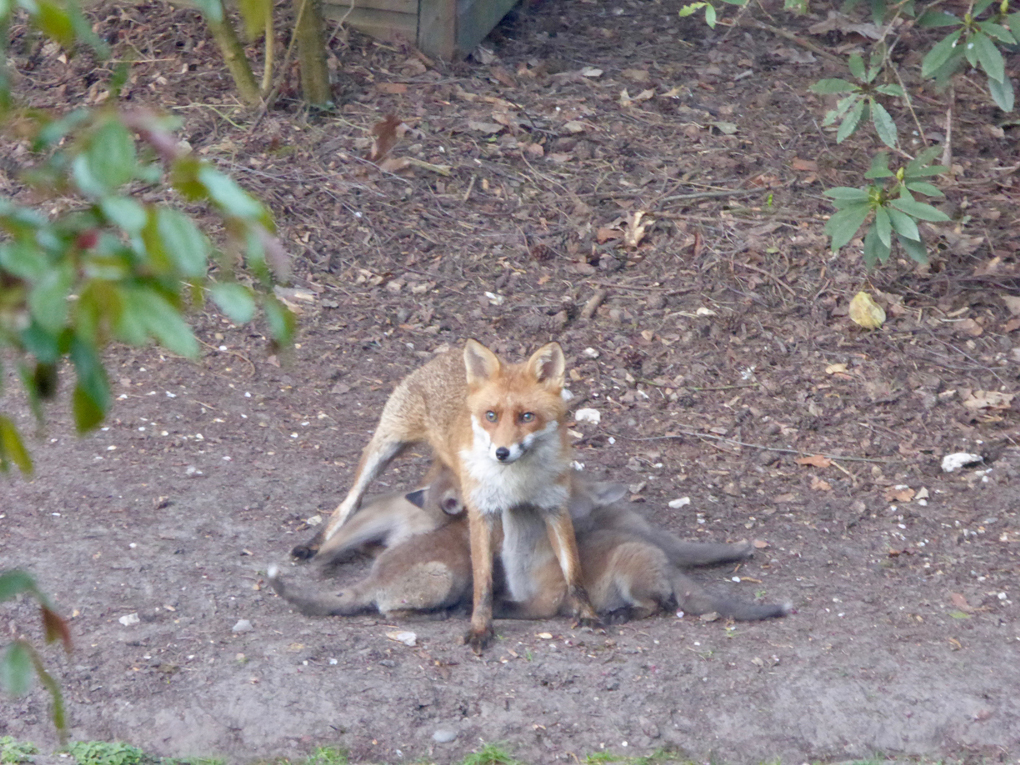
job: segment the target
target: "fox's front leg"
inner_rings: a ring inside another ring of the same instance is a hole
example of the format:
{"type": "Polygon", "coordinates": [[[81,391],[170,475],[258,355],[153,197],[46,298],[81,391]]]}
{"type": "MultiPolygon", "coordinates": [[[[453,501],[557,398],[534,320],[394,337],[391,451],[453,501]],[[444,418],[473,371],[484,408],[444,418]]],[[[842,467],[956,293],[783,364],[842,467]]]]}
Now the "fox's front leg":
{"type": "Polygon", "coordinates": [[[572,604],[576,618],[581,625],[589,627],[600,627],[601,623],[583,584],[581,567],[573,525],[567,508],[563,507],[545,516],[547,534],[560,566],[567,588],[567,595],[572,604]]]}
{"type": "Polygon", "coordinates": [[[470,554],[473,578],[473,606],[470,629],[465,637],[465,641],[477,655],[491,643],[495,635],[493,624],[493,579],[492,575],[495,528],[495,516],[490,514],[482,514],[469,505],[468,513],[470,536],[470,554]]]}
{"type": "Polygon", "coordinates": [[[332,537],[352,513],[357,510],[370,484],[387,465],[409,445],[409,440],[398,439],[383,431],[381,423],[379,428],[364,451],[357,467],[352,485],[346,497],[330,516],[324,528],[315,534],[306,544],[295,546],[291,552],[292,556],[299,559],[306,559],[316,555],[322,545],[332,537]]]}

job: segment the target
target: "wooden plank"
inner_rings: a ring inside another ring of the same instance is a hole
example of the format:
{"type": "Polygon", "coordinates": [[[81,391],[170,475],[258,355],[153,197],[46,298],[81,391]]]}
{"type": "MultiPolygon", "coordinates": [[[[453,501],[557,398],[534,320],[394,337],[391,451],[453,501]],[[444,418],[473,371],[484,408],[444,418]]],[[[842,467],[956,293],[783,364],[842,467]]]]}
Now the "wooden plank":
{"type": "MultiPolygon", "coordinates": [[[[413,44],[417,38],[418,24],[416,15],[376,9],[356,7],[346,19],[346,23],[360,31],[382,40],[395,42],[402,41],[413,44]]],[[[340,20],[349,12],[349,6],[343,7],[331,4],[323,6],[324,15],[331,20],[340,20]]]]}
{"type": "MultiPolygon", "coordinates": [[[[418,16],[418,0],[354,0],[355,9],[373,9],[383,11],[392,11],[397,13],[418,16]]],[[[344,0],[326,0],[322,5],[324,13],[328,14],[331,18],[340,17],[350,9],[351,3],[344,0]]]]}
{"type": "Polygon", "coordinates": [[[426,54],[452,60],[456,52],[456,0],[419,0],[419,5],[417,47],[426,54]]]}
{"type": "Polygon", "coordinates": [[[458,0],[457,6],[456,50],[459,55],[467,55],[481,42],[513,7],[517,0],[458,0]]]}

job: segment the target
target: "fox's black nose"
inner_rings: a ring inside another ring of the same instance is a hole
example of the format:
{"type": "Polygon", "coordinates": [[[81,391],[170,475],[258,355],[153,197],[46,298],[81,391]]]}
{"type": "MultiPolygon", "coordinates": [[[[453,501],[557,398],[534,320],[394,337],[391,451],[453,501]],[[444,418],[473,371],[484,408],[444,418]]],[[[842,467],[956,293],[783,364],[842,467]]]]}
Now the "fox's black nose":
{"type": "Polygon", "coordinates": [[[496,458],[500,461],[505,461],[509,458],[510,454],[510,450],[506,447],[498,447],[495,452],[496,458]]]}

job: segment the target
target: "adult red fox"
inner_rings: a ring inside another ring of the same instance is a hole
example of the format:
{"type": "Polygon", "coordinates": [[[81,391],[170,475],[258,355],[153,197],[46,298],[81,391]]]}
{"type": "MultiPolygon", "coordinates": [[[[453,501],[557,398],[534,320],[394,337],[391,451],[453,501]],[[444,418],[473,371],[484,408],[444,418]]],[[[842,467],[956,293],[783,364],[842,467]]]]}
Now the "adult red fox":
{"type": "Polygon", "coordinates": [[[358,507],[369,483],[407,446],[427,441],[438,461],[452,471],[461,490],[468,516],[473,586],[473,610],[466,642],[478,653],[492,640],[493,566],[498,518],[524,505],[536,510],[566,585],[566,601],[583,624],[597,625],[597,616],[583,585],[574,533],[567,505],[572,468],[562,392],[566,360],[558,343],[548,343],[522,364],[506,364],[479,342],[468,339],[462,352],[442,353],[404,379],[388,399],[374,433],[359,462],[350,491],[329,520],[320,540],[293,552],[303,558],[321,540],[325,545],[358,507]]]}

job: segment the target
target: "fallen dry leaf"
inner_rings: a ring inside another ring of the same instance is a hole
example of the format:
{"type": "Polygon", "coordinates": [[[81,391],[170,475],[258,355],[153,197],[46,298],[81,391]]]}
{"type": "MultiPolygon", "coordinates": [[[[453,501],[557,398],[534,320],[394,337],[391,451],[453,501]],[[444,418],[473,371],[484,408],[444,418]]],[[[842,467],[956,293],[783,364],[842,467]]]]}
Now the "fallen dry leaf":
{"type": "Polygon", "coordinates": [[[960,593],[952,592],[950,594],[950,598],[954,606],[966,612],[970,612],[974,609],[969,604],[964,596],[960,593]]]}
{"type": "Polygon", "coordinates": [[[916,492],[912,489],[908,487],[895,486],[887,488],[883,495],[886,502],[902,502],[900,503],[910,502],[914,497],[916,492]]]}
{"type": "Polygon", "coordinates": [[[1002,295],[1001,298],[1010,312],[1016,316],[1020,316],[1020,296],[1002,295]]]}
{"type": "Polygon", "coordinates": [[[875,329],[880,328],[887,318],[884,309],[876,303],[866,291],[859,291],[850,302],[849,315],[852,321],[866,329],[875,329]]]}
{"type": "Polygon", "coordinates": [[[822,468],[828,467],[832,464],[832,460],[821,455],[811,455],[813,456],[800,457],[796,458],[795,462],[800,465],[811,466],[822,468]]]}
{"type": "Polygon", "coordinates": [[[368,160],[377,163],[386,156],[398,140],[397,129],[401,124],[401,120],[391,113],[383,120],[375,124],[371,131],[374,137],[368,160]]]}
{"type": "Polygon", "coordinates": [[[812,476],[811,489],[818,491],[831,491],[832,485],[817,476],[812,476]]]}
{"type": "Polygon", "coordinates": [[[843,363],[836,364],[832,364],[827,366],[824,372],[829,375],[833,375],[839,373],[847,373],[847,364],[843,363]]]}
{"type": "Polygon", "coordinates": [[[818,172],[818,165],[816,161],[810,160],[805,160],[798,158],[794,158],[791,162],[791,168],[796,171],[805,172],[818,172]]]}
{"type": "Polygon", "coordinates": [[[973,337],[977,337],[983,334],[984,330],[980,323],[971,318],[967,318],[957,323],[957,329],[962,332],[973,337]]]}
{"type": "Polygon", "coordinates": [[[972,411],[978,411],[984,409],[1009,409],[1015,394],[995,391],[985,391],[977,390],[972,392],[963,401],[963,406],[972,411]]]}
{"type": "Polygon", "coordinates": [[[752,544],[757,549],[765,549],[769,547],[769,543],[763,540],[754,540],[752,544]]]}
{"type": "Polygon", "coordinates": [[[382,83],[377,83],[376,88],[380,93],[391,95],[401,95],[407,93],[407,85],[403,83],[399,83],[381,82],[382,83]]]}

